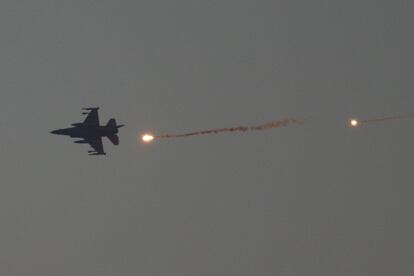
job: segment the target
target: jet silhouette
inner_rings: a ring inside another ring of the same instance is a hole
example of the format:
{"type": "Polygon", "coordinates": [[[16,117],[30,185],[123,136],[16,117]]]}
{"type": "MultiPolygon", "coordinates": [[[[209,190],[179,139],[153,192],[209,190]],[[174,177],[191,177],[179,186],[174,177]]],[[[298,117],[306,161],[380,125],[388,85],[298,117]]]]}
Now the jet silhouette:
{"type": "Polygon", "coordinates": [[[81,123],[76,123],[72,124],[72,127],[63,129],[58,129],[50,132],[53,134],[70,136],[72,138],[82,138],[82,140],[75,141],[75,143],[82,144],[88,144],[94,149],[88,151],[89,155],[106,155],[103,148],[102,137],[106,137],[115,145],[119,145],[118,129],[125,125],[117,125],[116,120],[112,118],[108,122],[105,126],[101,126],[99,122],[99,118],[98,113],[99,107],[94,107],[92,108],[84,108],[82,109],[88,112],[82,112],[83,115],[87,115],[86,119],[81,123]]]}

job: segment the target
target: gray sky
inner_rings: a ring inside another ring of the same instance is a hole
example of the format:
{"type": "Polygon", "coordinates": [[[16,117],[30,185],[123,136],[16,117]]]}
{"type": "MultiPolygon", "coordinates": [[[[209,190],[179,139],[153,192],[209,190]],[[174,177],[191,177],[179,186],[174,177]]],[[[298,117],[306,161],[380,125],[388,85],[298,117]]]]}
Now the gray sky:
{"type": "Polygon", "coordinates": [[[0,275],[100,275],[413,275],[413,160],[414,121],[409,119],[365,126],[359,129],[347,129],[346,120],[351,116],[370,118],[413,112],[414,40],[412,31],[414,3],[407,0],[294,1],[196,0],[155,1],[4,1],[0,5],[0,130],[2,134],[0,145],[1,184],[0,189],[0,275]],[[108,157],[87,157],[87,147],[74,144],[68,138],[50,135],[49,131],[81,120],[80,107],[100,106],[102,123],[113,117],[127,125],[120,133],[121,145],[115,148],[105,141],[108,157]],[[313,116],[304,126],[244,134],[228,134],[162,141],[146,147],[137,142],[138,134],[146,130],[165,133],[261,123],[292,116],[313,116]]]}

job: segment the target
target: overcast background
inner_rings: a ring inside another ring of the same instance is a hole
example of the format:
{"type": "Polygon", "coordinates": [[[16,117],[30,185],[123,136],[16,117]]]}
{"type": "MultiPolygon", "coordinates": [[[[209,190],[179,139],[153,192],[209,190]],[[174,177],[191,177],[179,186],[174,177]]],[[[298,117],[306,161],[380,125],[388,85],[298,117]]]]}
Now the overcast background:
{"type": "Polygon", "coordinates": [[[358,129],[347,128],[348,117],[372,118],[413,113],[414,41],[414,2],[401,0],[295,1],[198,0],[84,1],[20,1],[2,0],[0,6],[0,178],[0,275],[68,275],[410,275],[414,273],[413,204],[414,119],[366,125],[358,129]],[[127,125],[120,132],[121,145],[115,148],[105,140],[107,157],[88,157],[87,146],[73,144],[69,138],[52,135],[48,132],[81,121],[80,107],[99,105],[102,124],[112,117],[127,125]],[[142,145],[138,140],[139,134],[148,129],[157,133],[183,132],[212,128],[262,123],[292,116],[313,116],[304,126],[241,134],[227,134],[157,141],[151,145],[142,145]]]}

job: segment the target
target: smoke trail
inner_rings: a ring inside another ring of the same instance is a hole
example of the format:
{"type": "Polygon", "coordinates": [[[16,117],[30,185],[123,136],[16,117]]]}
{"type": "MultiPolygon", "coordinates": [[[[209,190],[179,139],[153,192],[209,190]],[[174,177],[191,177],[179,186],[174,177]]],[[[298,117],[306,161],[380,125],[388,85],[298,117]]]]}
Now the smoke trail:
{"type": "Polygon", "coordinates": [[[203,135],[216,134],[228,132],[241,132],[260,131],[267,130],[275,128],[286,127],[292,125],[300,125],[304,123],[304,119],[291,118],[287,118],[278,121],[266,123],[261,125],[251,126],[242,126],[227,128],[213,129],[201,131],[187,133],[179,134],[172,134],[156,135],[152,136],[156,139],[171,138],[181,138],[195,136],[203,135]]]}
{"type": "Polygon", "coordinates": [[[383,122],[384,121],[397,120],[401,119],[414,118],[414,114],[409,114],[405,115],[401,115],[389,117],[378,118],[370,119],[360,120],[360,122],[365,123],[383,122]]]}

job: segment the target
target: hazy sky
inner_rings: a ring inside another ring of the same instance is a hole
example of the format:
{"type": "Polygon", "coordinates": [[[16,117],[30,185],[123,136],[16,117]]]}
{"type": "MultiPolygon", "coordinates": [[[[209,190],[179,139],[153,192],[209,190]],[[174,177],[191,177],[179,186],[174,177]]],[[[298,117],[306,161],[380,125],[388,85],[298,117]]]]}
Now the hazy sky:
{"type": "Polygon", "coordinates": [[[191,0],[89,1],[3,0],[0,4],[0,129],[1,133],[0,238],[0,276],[144,275],[410,275],[414,273],[413,204],[414,119],[367,125],[358,129],[349,129],[345,123],[350,116],[369,118],[412,113],[414,100],[413,86],[414,72],[413,1],[394,0],[303,1],[191,0]],[[74,144],[69,138],[52,135],[48,132],[81,120],[80,107],[99,105],[102,124],[112,117],[127,125],[120,132],[121,145],[115,148],[105,140],[107,157],[88,157],[87,146],[74,144]],[[138,143],[138,135],[147,129],[157,133],[180,132],[266,122],[292,116],[313,116],[304,126],[243,134],[228,134],[158,141],[150,146],[138,143]]]}

